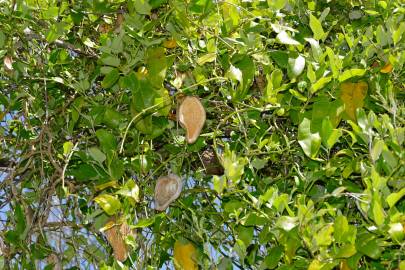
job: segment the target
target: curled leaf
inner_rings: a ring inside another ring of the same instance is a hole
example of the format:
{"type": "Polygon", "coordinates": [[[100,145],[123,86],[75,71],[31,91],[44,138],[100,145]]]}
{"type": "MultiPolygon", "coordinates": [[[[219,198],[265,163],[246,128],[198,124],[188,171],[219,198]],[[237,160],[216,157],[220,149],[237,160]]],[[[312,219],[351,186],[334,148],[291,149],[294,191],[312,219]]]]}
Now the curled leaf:
{"type": "Polygon", "coordinates": [[[169,205],[172,202],[178,198],[181,192],[182,187],[182,183],[180,177],[174,174],[168,174],[170,175],[160,177],[157,181],[155,188],[155,206],[156,210],[160,211],[164,211],[169,205]]]}
{"type": "Polygon", "coordinates": [[[197,139],[204,125],[206,118],[206,113],[204,108],[200,101],[197,97],[189,96],[185,97],[179,107],[178,114],[178,119],[182,127],[186,129],[186,141],[190,144],[194,143],[197,139]]]}
{"type": "Polygon", "coordinates": [[[9,71],[13,70],[13,65],[12,67],[13,61],[13,60],[11,56],[5,56],[3,60],[5,70],[9,71]]]}
{"type": "Polygon", "coordinates": [[[196,261],[196,250],[193,244],[187,241],[183,240],[178,240],[175,242],[174,249],[174,259],[175,269],[178,270],[194,270],[198,269],[198,267],[196,261]]]}
{"type": "Polygon", "coordinates": [[[388,62],[380,71],[382,73],[388,73],[392,72],[393,68],[392,64],[388,62]]]}
{"type": "Polygon", "coordinates": [[[125,242],[125,238],[130,235],[135,235],[135,231],[130,228],[128,224],[124,221],[125,222],[119,223],[115,218],[111,218],[104,227],[105,228],[104,233],[106,236],[107,240],[113,249],[115,259],[122,262],[126,260],[128,256],[129,251],[129,247],[125,242]]]}

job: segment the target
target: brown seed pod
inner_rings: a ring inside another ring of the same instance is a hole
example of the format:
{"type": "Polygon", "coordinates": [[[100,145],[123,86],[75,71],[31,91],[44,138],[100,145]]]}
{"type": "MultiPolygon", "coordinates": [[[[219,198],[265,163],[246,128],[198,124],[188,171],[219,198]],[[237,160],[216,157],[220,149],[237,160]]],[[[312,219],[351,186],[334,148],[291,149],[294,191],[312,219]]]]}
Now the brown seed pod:
{"type": "Polygon", "coordinates": [[[157,181],[155,188],[155,209],[159,211],[164,211],[169,205],[172,202],[178,198],[181,192],[182,186],[182,182],[179,176],[172,174],[168,174],[170,175],[160,177],[157,181]]]}
{"type": "Polygon", "coordinates": [[[191,144],[195,142],[200,134],[202,128],[203,128],[206,118],[206,114],[205,110],[200,101],[199,98],[192,96],[188,96],[183,99],[180,105],[177,113],[179,122],[182,127],[186,129],[186,139],[187,143],[191,144]]]}
{"type": "Polygon", "coordinates": [[[109,243],[112,246],[115,259],[123,262],[128,258],[129,248],[125,242],[125,238],[129,235],[135,235],[135,231],[130,228],[128,224],[124,222],[120,224],[117,224],[116,218],[111,218],[109,222],[104,226],[109,228],[104,232],[109,243]]]}

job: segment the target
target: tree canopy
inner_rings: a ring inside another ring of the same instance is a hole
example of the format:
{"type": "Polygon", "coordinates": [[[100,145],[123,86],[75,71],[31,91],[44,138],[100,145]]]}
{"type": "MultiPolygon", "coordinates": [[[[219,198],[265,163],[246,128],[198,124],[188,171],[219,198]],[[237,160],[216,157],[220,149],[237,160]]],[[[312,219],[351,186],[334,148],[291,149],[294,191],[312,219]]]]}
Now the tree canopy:
{"type": "Polygon", "coordinates": [[[0,0],[0,265],[6,269],[250,269],[317,270],[340,269],[405,269],[405,18],[405,4],[400,0],[383,1],[367,0],[84,0],[0,0]]]}

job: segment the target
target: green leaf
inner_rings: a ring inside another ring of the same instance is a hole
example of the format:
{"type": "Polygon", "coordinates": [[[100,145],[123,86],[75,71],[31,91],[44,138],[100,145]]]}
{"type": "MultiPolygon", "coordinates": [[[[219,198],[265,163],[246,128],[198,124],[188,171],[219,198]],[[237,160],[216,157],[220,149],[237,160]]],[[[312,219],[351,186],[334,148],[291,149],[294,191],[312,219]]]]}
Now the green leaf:
{"type": "Polygon", "coordinates": [[[164,79],[165,79],[166,75],[167,66],[167,62],[165,53],[165,49],[162,47],[158,47],[156,48],[152,48],[148,49],[146,61],[148,70],[148,75],[147,77],[150,82],[150,83],[154,88],[158,89],[162,88],[164,79]]]}
{"type": "Polygon", "coordinates": [[[14,209],[14,216],[16,224],[15,231],[15,232],[21,236],[24,232],[26,227],[26,219],[24,214],[23,209],[20,204],[16,204],[15,208],[14,209]]]}
{"type": "Polygon", "coordinates": [[[310,15],[310,22],[309,20],[310,27],[314,35],[314,39],[319,40],[323,39],[325,35],[325,33],[322,27],[321,23],[316,17],[311,14],[310,15]]]}
{"type": "Polygon", "coordinates": [[[63,146],[63,154],[66,156],[72,151],[74,144],[70,141],[68,141],[64,143],[63,146]]]}
{"type": "Polygon", "coordinates": [[[296,98],[301,101],[305,102],[307,101],[307,97],[306,97],[296,90],[294,89],[289,89],[289,92],[296,98]]]}
{"type": "Polygon", "coordinates": [[[260,214],[253,212],[251,212],[251,213],[241,220],[241,224],[245,226],[262,226],[268,223],[268,218],[263,215],[264,214],[260,214]]]}
{"type": "Polygon", "coordinates": [[[100,164],[103,163],[106,158],[105,154],[98,148],[96,147],[92,147],[88,149],[88,151],[89,155],[100,164]]]}
{"type": "Polygon", "coordinates": [[[214,53],[208,53],[202,56],[197,59],[197,64],[200,65],[204,65],[205,63],[212,62],[216,59],[216,53],[212,52],[214,53]]]}
{"type": "Polygon", "coordinates": [[[70,170],[70,174],[75,177],[77,181],[81,182],[94,180],[95,179],[99,177],[99,174],[97,170],[92,166],[88,164],[81,164],[76,167],[70,170]]]}
{"type": "Polygon", "coordinates": [[[334,78],[338,78],[340,69],[340,67],[338,67],[338,63],[339,59],[335,57],[335,55],[332,49],[328,47],[326,47],[326,50],[329,60],[330,67],[332,71],[333,77],[334,78]]]}
{"type": "Polygon", "coordinates": [[[242,240],[246,246],[250,245],[251,241],[252,243],[254,231],[253,227],[251,227],[239,226],[238,233],[237,231],[238,237],[238,239],[242,240]]]}
{"type": "Polygon", "coordinates": [[[150,218],[148,218],[139,220],[139,222],[132,227],[136,228],[143,228],[151,226],[155,222],[156,218],[154,217],[150,218]]]}
{"type": "MultiPolygon", "coordinates": [[[[307,70],[307,77],[310,81],[312,85],[316,80],[316,74],[313,69],[312,64],[309,64],[307,70]]],[[[311,89],[312,91],[312,86],[311,89]]]]}
{"type": "Polygon", "coordinates": [[[102,194],[93,199],[108,215],[113,215],[118,212],[121,208],[121,204],[119,200],[114,196],[107,194],[102,194]]]}
{"type": "Polygon", "coordinates": [[[305,67],[305,58],[300,55],[295,59],[293,58],[289,58],[288,62],[289,64],[288,69],[290,79],[291,78],[295,78],[299,76],[303,71],[305,67]]]}
{"type": "Polygon", "coordinates": [[[117,194],[132,198],[135,202],[139,202],[139,191],[140,193],[139,187],[135,182],[133,179],[129,179],[122,188],[115,193],[117,194]]]}
{"type": "Polygon", "coordinates": [[[63,33],[63,24],[61,23],[53,23],[55,24],[51,24],[51,26],[46,35],[46,40],[50,43],[51,43],[58,39],[63,33]]]}
{"type": "Polygon", "coordinates": [[[270,57],[274,60],[279,67],[283,68],[287,68],[288,66],[288,55],[286,52],[282,51],[271,51],[270,53],[270,57]]]}
{"type": "Polygon", "coordinates": [[[346,217],[342,215],[338,215],[335,220],[334,223],[334,238],[336,242],[341,243],[346,242],[347,240],[347,234],[349,230],[349,225],[346,217]]]}
{"type": "Polygon", "coordinates": [[[348,258],[356,254],[357,251],[355,245],[351,244],[346,244],[340,247],[336,250],[335,258],[348,258]]]}
{"type": "Polygon", "coordinates": [[[118,128],[125,118],[122,114],[113,109],[109,108],[106,108],[104,115],[103,122],[110,127],[114,128],[118,128]]]}
{"type": "Polygon", "coordinates": [[[287,45],[292,45],[296,46],[301,44],[300,43],[294,39],[285,31],[281,31],[277,36],[276,39],[279,43],[287,45]]]}
{"type": "Polygon", "coordinates": [[[353,77],[360,76],[360,77],[365,75],[366,70],[364,69],[351,69],[344,71],[338,78],[338,79],[341,83],[342,82],[347,80],[353,77]]]}
{"type": "Polygon", "coordinates": [[[150,81],[136,79],[136,77],[134,73],[132,73],[128,76],[132,77],[133,83],[134,83],[130,89],[131,89],[132,95],[132,100],[133,108],[134,108],[136,112],[140,112],[154,105],[156,96],[156,92],[152,86],[149,82],[150,81]]]}
{"type": "Polygon", "coordinates": [[[311,122],[308,118],[304,118],[298,128],[298,141],[306,155],[311,158],[315,158],[320,148],[321,142],[321,138],[319,134],[320,133],[311,133],[311,122]]]}
{"type": "Polygon", "coordinates": [[[322,142],[326,148],[331,149],[333,146],[338,140],[342,133],[340,129],[333,129],[333,126],[329,118],[324,118],[322,122],[322,126],[320,136],[321,134],[322,142]]]}
{"type": "Polygon", "coordinates": [[[400,191],[393,193],[387,196],[386,201],[391,209],[404,195],[405,197],[405,188],[402,188],[400,191]]]}
{"type": "Polygon", "coordinates": [[[399,222],[395,222],[397,223],[393,223],[389,224],[389,228],[388,233],[390,234],[391,238],[398,242],[399,244],[405,237],[405,229],[403,224],[399,222]]]}
{"type": "Polygon", "coordinates": [[[109,88],[113,86],[118,80],[120,75],[118,70],[114,68],[105,76],[101,83],[101,86],[104,88],[109,88]]]}
{"type": "Polygon", "coordinates": [[[219,194],[222,194],[223,190],[225,189],[227,185],[226,184],[226,180],[222,175],[221,177],[216,175],[214,175],[212,180],[213,182],[213,187],[215,191],[219,194]]]}
{"type": "Polygon", "coordinates": [[[383,150],[387,148],[383,140],[379,139],[375,139],[373,147],[370,153],[370,155],[373,161],[376,162],[380,156],[383,150]]]}
{"type": "Polygon", "coordinates": [[[328,77],[323,77],[318,80],[318,81],[313,84],[312,85],[310,90],[311,94],[313,94],[317,92],[317,91],[321,89],[332,80],[332,77],[330,76],[326,76],[328,77]]]}
{"type": "Polygon", "coordinates": [[[314,238],[318,246],[328,246],[332,244],[333,238],[332,240],[332,235],[334,231],[334,227],[330,224],[328,224],[321,229],[315,234],[314,238]]]}
{"type": "Polygon", "coordinates": [[[0,49],[4,47],[6,39],[6,38],[5,34],[1,31],[0,32],[0,49]]]}
{"type": "Polygon", "coordinates": [[[290,231],[291,230],[298,225],[298,218],[296,217],[284,216],[280,216],[282,217],[279,217],[276,223],[276,227],[280,228],[286,231],[290,231]]]}
{"type": "Polygon", "coordinates": [[[100,129],[96,131],[96,135],[100,143],[102,150],[106,153],[111,150],[116,150],[117,146],[117,142],[114,136],[106,130],[104,129],[100,129]]]}
{"type": "Polygon", "coordinates": [[[360,252],[371,258],[376,260],[377,259],[381,256],[381,252],[382,252],[381,248],[378,244],[376,240],[370,233],[365,233],[356,239],[356,249],[360,252]]]}
{"type": "MultiPolygon", "coordinates": [[[[403,35],[405,32],[405,22],[401,22],[398,28],[393,32],[392,37],[395,46],[398,42],[402,39],[403,35]]],[[[1,40],[1,36],[0,38],[1,40]]],[[[1,44],[1,41],[0,43],[1,44]]],[[[1,49],[1,46],[0,47],[1,49]]]]}
{"type": "Polygon", "coordinates": [[[283,9],[287,2],[287,0],[267,0],[267,2],[270,8],[274,10],[278,10],[283,9]]]}
{"type": "Polygon", "coordinates": [[[305,38],[306,41],[310,43],[311,47],[312,54],[314,59],[318,62],[319,62],[320,58],[323,53],[318,41],[312,38],[305,38]]]}
{"type": "Polygon", "coordinates": [[[133,1],[134,7],[137,13],[147,15],[151,14],[150,13],[152,8],[150,4],[149,5],[149,0],[135,0],[137,1],[133,1]]]}
{"type": "Polygon", "coordinates": [[[223,158],[223,164],[225,175],[226,176],[228,180],[230,180],[232,184],[236,184],[240,179],[244,172],[244,167],[247,163],[247,162],[246,158],[241,157],[237,157],[235,152],[228,149],[226,149],[223,158]]]}
{"type": "Polygon", "coordinates": [[[117,56],[113,56],[107,55],[105,56],[100,59],[103,64],[114,67],[118,67],[120,64],[120,60],[117,56]]]}
{"type": "Polygon", "coordinates": [[[237,55],[232,58],[233,65],[236,69],[235,70],[235,75],[237,75],[237,79],[241,82],[237,87],[237,91],[233,93],[233,98],[236,100],[240,100],[245,98],[251,85],[252,85],[254,79],[255,69],[255,65],[252,59],[252,58],[247,55],[237,55]],[[242,77],[240,79],[240,74],[238,70],[242,73],[242,77]]]}
{"type": "Polygon", "coordinates": [[[269,254],[265,257],[264,262],[265,264],[268,269],[275,269],[278,265],[278,264],[282,257],[284,252],[284,248],[281,246],[275,246],[270,249],[267,254],[269,254]]]}
{"type": "Polygon", "coordinates": [[[114,157],[108,165],[109,173],[112,179],[117,180],[118,180],[123,176],[124,172],[124,166],[123,161],[122,161],[116,157],[114,157]]]}

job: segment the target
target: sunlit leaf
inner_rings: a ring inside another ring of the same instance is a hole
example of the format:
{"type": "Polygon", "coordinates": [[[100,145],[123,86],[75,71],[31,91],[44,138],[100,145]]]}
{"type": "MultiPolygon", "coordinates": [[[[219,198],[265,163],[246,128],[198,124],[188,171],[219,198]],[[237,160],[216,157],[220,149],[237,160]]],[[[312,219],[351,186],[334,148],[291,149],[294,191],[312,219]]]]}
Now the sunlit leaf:
{"type": "Polygon", "coordinates": [[[312,31],[314,35],[314,39],[319,40],[323,39],[325,35],[325,33],[322,27],[321,23],[316,17],[311,14],[310,15],[310,19],[309,24],[312,31]]]}
{"type": "Polygon", "coordinates": [[[174,258],[174,263],[176,270],[196,270],[198,269],[197,260],[197,254],[196,249],[192,243],[186,240],[182,239],[178,240],[175,241],[173,254],[174,258]]]}
{"type": "Polygon", "coordinates": [[[281,31],[277,36],[277,41],[282,44],[291,45],[300,45],[300,43],[291,37],[286,31],[281,31]]]}
{"type": "Polygon", "coordinates": [[[313,84],[312,83],[311,90],[310,88],[311,93],[315,93],[319,90],[321,89],[332,80],[332,77],[330,76],[326,76],[328,77],[323,77],[321,78],[313,84]]]}
{"type": "Polygon", "coordinates": [[[386,200],[389,206],[392,207],[404,196],[405,196],[405,188],[402,188],[400,191],[392,193],[386,198],[386,200]]]}
{"type": "Polygon", "coordinates": [[[71,151],[72,150],[74,145],[71,141],[68,141],[64,143],[63,146],[63,153],[64,155],[68,155],[71,151]]]}
{"type": "Polygon", "coordinates": [[[350,69],[345,71],[339,76],[338,80],[341,82],[345,81],[353,77],[360,76],[360,77],[364,75],[366,71],[365,69],[350,69]]]}
{"type": "Polygon", "coordinates": [[[121,204],[117,197],[107,194],[101,194],[94,198],[94,200],[108,215],[112,215],[118,212],[121,208],[121,204]]]}
{"type": "Polygon", "coordinates": [[[311,158],[315,158],[316,157],[321,145],[321,138],[319,134],[320,133],[311,133],[311,122],[308,118],[304,118],[298,128],[298,141],[306,155],[311,158]]]}
{"type": "Polygon", "coordinates": [[[139,187],[135,182],[133,179],[131,179],[127,181],[123,187],[116,192],[117,194],[128,197],[132,198],[135,202],[139,202],[139,191],[140,193],[139,187]]]}
{"type": "Polygon", "coordinates": [[[197,59],[197,64],[200,65],[204,65],[205,63],[212,62],[216,59],[216,53],[208,53],[202,56],[197,59]]]}

